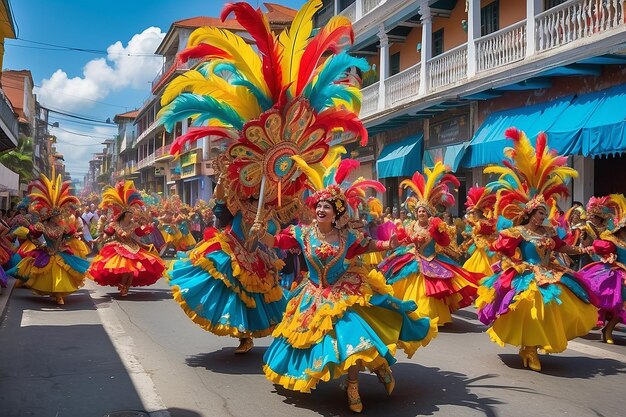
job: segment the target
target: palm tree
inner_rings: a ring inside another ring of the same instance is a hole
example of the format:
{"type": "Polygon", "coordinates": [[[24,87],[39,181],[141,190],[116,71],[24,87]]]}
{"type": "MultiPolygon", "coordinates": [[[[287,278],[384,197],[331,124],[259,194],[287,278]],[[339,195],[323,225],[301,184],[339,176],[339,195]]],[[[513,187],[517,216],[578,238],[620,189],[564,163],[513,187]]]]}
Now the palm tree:
{"type": "Polygon", "coordinates": [[[33,157],[34,159],[32,138],[20,134],[17,147],[12,149],[0,152],[0,163],[20,176],[20,183],[26,183],[35,178],[34,172],[33,157]]]}

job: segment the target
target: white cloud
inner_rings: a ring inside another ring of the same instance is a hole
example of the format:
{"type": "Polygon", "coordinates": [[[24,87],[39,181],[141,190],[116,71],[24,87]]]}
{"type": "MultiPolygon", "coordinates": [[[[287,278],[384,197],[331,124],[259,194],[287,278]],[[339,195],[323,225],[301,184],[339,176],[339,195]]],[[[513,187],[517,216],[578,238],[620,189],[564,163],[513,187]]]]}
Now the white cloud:
{"type": "Polygon", "coordinates": [[[41,103],[46,106],[61,110],[70,111],[92,107],[96,104],[93,100],[99,101],[108,96],[111,92],[130,87],[137,89],[145,89],[148,82],[152,81],[162,66],[162,58],[152,55],[161,42],[165,35],[159,28],[151,27],[138,34],[134,35],[125,48],[119,40],[107,48],[107,58],[100,58],[89,61],[83,68],[83,76],[70,78],[65,71],[59,69],[48,79],[44,79],[36,92],[41,103]]]}

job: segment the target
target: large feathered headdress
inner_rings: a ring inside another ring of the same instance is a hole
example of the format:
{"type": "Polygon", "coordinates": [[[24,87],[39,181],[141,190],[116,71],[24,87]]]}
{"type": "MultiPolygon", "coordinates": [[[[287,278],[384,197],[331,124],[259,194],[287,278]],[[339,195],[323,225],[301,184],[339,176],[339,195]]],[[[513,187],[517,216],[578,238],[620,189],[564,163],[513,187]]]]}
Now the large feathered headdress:
{"type": "Polygon", "coordinates": [[[473,211],[478,210],[482,211],[485,215],[489,216],[493,213],[496,201],[496,194],[492,192],[491,193],[487,187],[480,187],[476,186],[469,189],[467,194],[467,198],[465,205],[468,211],[473,211]]]}
{"type": "Polygon", "coordinates": [[[548,148],[546,134],[542,132],[537,136],[535,148],[524,133],[515,128],[510,128],[505,131],[505,136],[513,141],[513,147],[505,148],[503,166],[490,166],[484,169],[485,173],[499,174],[498,180],[490,183],[487,187],[490,191],[497,191],[496,215],[501,215],[518,224],[529,214],[540,206],[544,206],[549,211],[556,206],[555,197],[568,195],[567,181],[571,178],[577,177],[578,173],[575,169],[566,166],[567,158],[563,156],[559,156],[548,148]]]}
{"type": "Polygon", "coordinates": [[[424,174],[419,172],[415,172],[411,179],[404,180],[400,184],[400,188],[408,188],[412,190],[417,200],[415,204],[407,202],[407,207],[412,206],[415,211],[420,207],[426,208],[431,216],[436,213],[439,206],[450,207],[454,205],[455,199],[451,193],[450,188],[455,188],[461,185],[459,181],[441,161],[436,161],[434,168],[424,168],[424,174]]]}
{"type": "Polygon", "coordinates": [[[228,159],[223,176],[225,189],[243,199],[259,197],[264,177],[266,185],[263,190],[266,203],[278,202],[281,195],[294,196],[302,192],[304,180],[292,157],[297,157],[310,166],[320,163],[328,152],[329,144],[335,130],[349,131],[361,137],[361,143],[367,142],[367,132],[357,116],[360,109],[361,93],[347,73],[352,68],[367,70],[369,66],[364,59],[352,57],[345,52],[354,40],[350,20],[343,16],[334,16],[317,34],[313,35],[313,16],[323,5],[322,0],[309,0],[298,12],[289,28],[276,35],[272,32],[267,18],[261,11],[243,2],[225,5],[221,17],[223,21],[233,13],[236,20],[253,37],[257,51],[240,36],[229,31],[211,27],[197,29],[191,34],[187,49],[178,55],[181,62],[194,58],[204,61],[200,65],[173,80],[162,95],[163,108],[158,116],[169,132],[178,121],[192,118],[194,127],[172,144],[171,153],[178,154],[186,142],[209,136],[233,141],[226,153],[228,159]]]}
{"type": "Polygon", "coordinates": [[[144,205],[140,192],[135,187],[133,181],[120,181],[114,187],[108,186],[103,190],[101,203],[100,203],[99,207],[106,210],[109,209],[113,212],[113,218],[116,219],[125,212],[131,211],[134,208],[138,208],[144,205]]]}
{"type": "Polygon", "coordinates": [[[60,214],[62,209],[70,209],[72,206],[80,204],[78,198],[70,194],[69,189],[71,183],[68,181],[62,181],[61,175],[57,175],[56,179],[52,180],[42,173],[39,179],[33,181],[29,184],[28,191],[28,196],[31,202],[31,208],[38,213],[42,220],[60,214]]]}
{"type": "Polygon", "coordinates": [[[622,228],[626,227],[626,197],[622,194],[612,194],[608,197],[610,198],[610,202],[608,205],[612,211],[614,216],[613,219],[613,223],[610,227],[614,232],[622,228]]]}
{"type": "Polygon", "coordinates": [[[591,197],[588,202],[586,207],[586,211],[588,216],[597,216],[602,218],[607,219],[611,217],[615,214],[615,202],[612,196],[604,196],[602,197],[591,197]]]}

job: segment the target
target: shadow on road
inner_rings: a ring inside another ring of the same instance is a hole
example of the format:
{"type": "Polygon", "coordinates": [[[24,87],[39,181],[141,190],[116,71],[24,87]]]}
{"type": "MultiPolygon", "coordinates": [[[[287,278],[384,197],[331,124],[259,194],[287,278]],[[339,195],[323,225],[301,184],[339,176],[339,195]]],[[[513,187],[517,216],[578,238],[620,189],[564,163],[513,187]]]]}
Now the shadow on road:
{"type": "Polygon", "coordinates": [[[169,412],[170,416],[173,417],[202,417],[202,415],[197,413],[197,412],[191,410],[178,408],[169,408],[166,410],[161,410],[153,412],[152,413],[152,414],[157,415],[166,411],[169,412]]]}
{"type": "MultiPolygon", "coordinates": [[[[418,415],[432,415],[439,411],[442,406],[456,406],[475,410],[489,417],[497,417],[496,407],[503,402],[491,397],[480,397],[471,390],[484,388],[529,391],[523,388],[494,385],[483,385],[478,382],[497,377],[489,374],[472,379],[463,374],[442,370],[438,368],[430,368],[411,363],[398,363],[392,367],[396,380],[396,387],[391,397],[387,395],[384,388],[373,374],[361,373],[359,377],[361,399],[364,405],[364,414],[373,415],[392,415],[396,417],[412,417],[418,415]]],[[[346,393],[339,388],[339,384],[337,380],[327,383],[321,382],[311,394],[298,393],[276,386],[276,393],[284,398],[284,402],[299,408],[309,409],[324,416],[352,415],[347,407],[346,393]]]]}
{"type": "Polygon", "coordinates": [[[233,354],[239,343],[237,339],[232,339],[233,343],[232,348],[223,348],[213,352],[205,353],[187,357],[186,364],[191,367],[197,367],[204,368],[210,371],[225,374],[242,375],[259,374],[263,374],[263,356],[267,347],[261,346],[256,346],[248,353],[241,355],[233,354]]]}
{"type": "MultiPolygon", "coordinates": [[[[543,355],[539,354],[542,370],[542,374],[565,378],[572,378],[589,379],[598,376],[605,376],[622,374],[626,374],[626,364],[612,359],[604,359],[581,356],[543,355]]],[[[519,369],[523,369],[521,358],[516,354],[500,354],[498,355],[505,364],[511,368],[519,369]]]]}

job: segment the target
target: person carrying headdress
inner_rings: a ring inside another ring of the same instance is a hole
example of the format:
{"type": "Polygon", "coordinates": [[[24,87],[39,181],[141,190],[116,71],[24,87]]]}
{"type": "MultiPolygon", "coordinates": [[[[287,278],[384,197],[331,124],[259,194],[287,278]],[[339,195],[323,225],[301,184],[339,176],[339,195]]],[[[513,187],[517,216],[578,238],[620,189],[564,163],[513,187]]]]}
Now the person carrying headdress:
{"type": "Polygon", "coordinates": [[[283,319],[273,332],[274,340],[264,355],[266,378],[291,390],[307,392],[315,388],[318,383],[347,374],[347,392],[349,409],[360,413],[363,407],[358,390],[358,369],[364,367],[375,373],[390,395],[395,385],[389,366],[393,364],[395,347],[401,347],[410,358],[418,348],[427,344],[436,332],[436,326],[427,318],[419,318],[414,312],[416,306],[413,301],[403,301],[394,297],[391,287],[385,283],[384,276],[364,263],[359,255],[394,249],[399,243],[394,233],[388,241],[374,240],[349,226],[350,215],[365,199],[365,189],[373,188],[382,193],[384,187],[376,181],[359,178],[351,184],[343,184],[352,170],[360,166],[357,161],[337,158],[327,169],[323,177],[297,157],[298,166],[306,173],[315,193],[307,199],[307,204],[314,212],[314,221],[309,225],[292,225],[276,235],[267,233],[263,224],[259,222],[254,224],[253,232],[261,234],[260,240],[268,246],[285,249],[298,248],[303,252],[308,271],[307,277],[291,294],[283,319]]]}
{"type": "Polygon", "coordinates": [[[505,148],[503,165],[484,168],[486,173],[499,175],[498,179],[488,185],[489,190],[497,192],[496,214],[512,221],[513,226],[501,232],[491,248],[502,256],[500,271],[482,280],[476,302],[479,319],[490,328],[486,331],[493,341],[502,346],[509,344],[520,348],[519,353],[524,366],[536,371],[542,370],[537,349],[550,353],[559,353],[566,349],[568,340],[587,334],[596,322],[596,309],[590,301],[592,295],[584,284],[579,274],[557,262],[553,255],[554,251],[570,254],[584,254],[583,248],[569,246],[559,237],[555,228],[549,220],[556,211],[556,198],[566,196],[568,191],[565,181],[577,176],[577,172],[572,168],[566,166],[567,159],[549,150],[546,136],[543,132],[538,135],[535,148],[523,132],[511,127],[504,134],[513,142],[513,148],[505,148]]]}
{"type": "Polygon", "coordinates": [[[28,189],[31,208],[39,217],[40,221],[30,225],[27,237],[31,244],[27,252],[23,253],[23,259],[13,268],[6,272],[21,280],[34,292],[41,295],[48,295],[54,298],[59,305],[64,304],[64,298],[83,286],[85,272],[89,266],[89,262],[73,253],[68,241],[73,238],[76,231],[75,227],[69,220],[70,214],[80,203],[77,197],[70,195],[69,189],[70,185],[69,181],[62,182],[61,174],[51,180],[42,173],[40,178],[30,183],[28,189]]]}
{"type": "Polygon", "coordinates": [[[154,248],[141,242],[140,237],[149,234],[152,229],[151,218],[148,213],[142,210],[144,204],[140,193],[135,189],[133,181],[119,181],[115,187],[108,186],[103,190],[100,208],[111,212],[110,221],[103,231],[110,236],[110,240],[105,244],[94,259],[87,273],[98,285],[117,287],[121,296],[126,296],[131,286],[150,286],[160,279],[166,268],[164,263],[158,255],[154,253],[154,248]]]}
{"type": "Polygon", "coordinates": [[[406,243],[387,256],[379,266],[394,291],[394,295],[406,301],[411,300],[417,303],[419,316],[432,318],[440,326],[452,321],[451,313],[472,303],[476,293],[477,282],[483,275],[464,270],[446,252],[451,242],[446,226],[441,218],[435,216],[437,206],[450,207],[456,202],[449,188],[459,186],[458,179],[438,160],[433,168],[424,168],[424,175],[417,171],[411,179],[402,181],[399,186],[409,188],[415,193],[407,198],[406,207],[412,209],[416,220],[409,223],[407,227],[401,230],[401,242],[406,243]]]}

